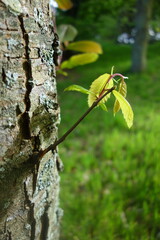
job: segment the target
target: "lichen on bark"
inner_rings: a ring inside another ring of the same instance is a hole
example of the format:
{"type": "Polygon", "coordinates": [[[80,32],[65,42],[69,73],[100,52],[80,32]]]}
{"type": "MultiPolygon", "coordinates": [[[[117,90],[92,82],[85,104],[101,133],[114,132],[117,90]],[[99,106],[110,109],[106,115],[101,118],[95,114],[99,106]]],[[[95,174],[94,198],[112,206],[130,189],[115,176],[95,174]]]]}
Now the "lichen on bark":
{"type": "Polygon", "coordinates": [[[57,98],[55,71],[55,66],[53,60],[53,50],[54,28],[47,1],[43,0],[34,0],[30,1],[20,0],[14,1],[0,0],[0,50],[1,59],[0,63],[1,87],[1,127],[0,131],[1,137],[0,180],[0,206],[1,210],[0,214],[0,239],[29,240],[57,240],[59,237],[59,223],[62,215],[62,211],[59,207],[59,183],[60,179],[58,171],[59,157],[57,152],[50,152],[39,162],[33,157],[40,151],[56,140],[57,136],[57,125],[59,124],[60,114],[57,98]],[[18,7],[16,11],[16,3],[18,7]]]}

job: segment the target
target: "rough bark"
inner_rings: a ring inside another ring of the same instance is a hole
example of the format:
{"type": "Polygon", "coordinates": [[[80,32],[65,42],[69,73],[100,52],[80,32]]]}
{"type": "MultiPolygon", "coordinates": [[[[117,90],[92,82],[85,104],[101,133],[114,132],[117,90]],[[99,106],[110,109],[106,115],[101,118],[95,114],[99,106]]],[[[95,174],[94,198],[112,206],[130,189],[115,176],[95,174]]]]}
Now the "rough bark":
{"type": "Polygon", "coordinates": [[[136,28],[135,26],[136,30],[135,42],[133,46],[132,57],[132,71],[135,72],[142,72],[146,67],[146,60],[148,41],[148,34],[149,24],[151,17],[152,10],[153,0],[137,0],[137,6],[136,11],[137,9],[135,20],[136,28]]]}
{"type": "Polygon", "coordinates": [[[60,178],[58,173],[60,165],[58,153],[48,152],[39,163],[34,157],[40,150],[45,148],[55,141],[57,134],[57,125],[59,122],[59,108],[57,100],[56,84],[54,58],[54,49],[58,48],[54,44],[54,28],[49,7],[48,1],[44,0],[0,0],[0,50],[1,59],[0,63],[1,89],[1,126],[0,133],[1,137],[0,182],[0,239],[5,240],[55,240],[59,239],[59,222],[63,211],[59,208],[59,182],[60,178]]]}

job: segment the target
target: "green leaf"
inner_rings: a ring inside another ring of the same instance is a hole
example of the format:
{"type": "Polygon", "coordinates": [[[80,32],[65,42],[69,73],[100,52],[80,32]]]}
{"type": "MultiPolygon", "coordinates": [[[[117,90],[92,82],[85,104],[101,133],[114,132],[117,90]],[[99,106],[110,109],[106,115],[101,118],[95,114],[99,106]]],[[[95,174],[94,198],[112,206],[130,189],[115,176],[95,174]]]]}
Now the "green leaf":
{"type": "Polygon", "coordinates": [[[98,106],[100,106],[102,110],[107,111],[108,111],[108,110],[105,104],[103,103],[102,103],[98,106]]]}
{"type": "Polygon", "coordinates": [[[94,53],[86,53],[84,54],[80,54],[73,56],[68,60],[63,62],[61,65],[61,69],[67,68],[70,69],[80,65],[82,65],[94,62],[98,59],[98,54],[94,53]]]}
{"type": "Polygon", "coordinates": [[[77,91],[85,94],[89,94],[89,90],[86,89],[78,85],[70,85],[70,86],[64,89],[64,91],[77,91]]]}
{"type": "Polygon", "coordinates": [[[113,93],[115,97],[118,101],[120,105],[120,107],[122,111],[124,118],[129,128],[133,125],[133,115],[134,117],[132,109],[130,105],[127,101],[120,93],[115,90],[113,90],[113,93]]]}
{"type": "Polygon", "coordinates": [[[60,69],[58,69],[57,72],[57,74],[62,74],[64,76],[68,76],[68,73],[60,69]]]}
{"type": "Polygon", "coordinates": [[[103,51],[102,50],[101,45],[96,42],[92,41],[78,41],[76,42],[70,43],[67,47],[68,50],[81,51],[79,52],[93,53],[102,54],[103,51]]]}
{"type": "MultiPolygon", "coordinates": [[[[101,75],[100,77],[93,81],[90,87],[89,91],[90,93],[88,97],[88,103],[89,107],[93,104],[102,93],[103,90],[106,89],[111,89],[109,88],[113,87],[113,80],[111,79],[108,84],[107,82],[111,75],[106,73],[106,74],[101,75]]],[[[110,94],[106,95],[98,104],[98,105],[102,104],[106,102],[110,96],[110,94]]]]}
{"type": "MultiPolygon", "coordinates": [[[[127,92],[127,86],[124,80],[122,79],[121,83],[120,83],[118,92],[125,98],[126,98],[127,92]]],[[[118,100],[116,98],[113,110],[114,114],[115,115],[120,109],[120,105],[118,100]]]]}
{"type": "Polygon", "coordinates": [[[57,3],[59,8],[63,10],[68,10],[73,7],[73,2],[72,4],[71,0],[55,0],[57,3]]]}
{"type": "Polygon", "coordinates": [[[57,31],[59,38],[61,42],[69,41],[73,41],[76,36],[78,33],[77,29],[71,25],[67,24],[62,24],[57,27],[57,31]]]}

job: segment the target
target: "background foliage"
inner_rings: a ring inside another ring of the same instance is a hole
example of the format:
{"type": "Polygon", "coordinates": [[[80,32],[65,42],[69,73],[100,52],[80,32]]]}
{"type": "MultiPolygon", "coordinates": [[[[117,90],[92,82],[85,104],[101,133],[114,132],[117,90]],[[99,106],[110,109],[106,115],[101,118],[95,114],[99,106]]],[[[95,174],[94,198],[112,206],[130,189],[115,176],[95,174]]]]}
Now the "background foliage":
{"type": "Polygon", "coordinates": [[[87,88],[95,78],[102,73],[109,72],[113,63],[116,68],[116,72],[120,72],[129,77],[128,84],[128,98],[134,110],[135,116],[134,126],[131,130],[127,130],[121,113],[114,118],[112,112],[105,113],[100,109],[93,111],[69,138],[59,147],[60,153],[65,165],[65,169],[61,176],[62,180],[61,199],[62,206],[65,211],[64,217],[62,223],[62,233],[61,240],[69,239],[78,240],[107,240],[150,239],[154,240],[160,238],[160,188],[159,184],[160,168],[160,149],[159,145],[160,133],[159,129],[160,115],[159,102],[160,104],[159,85],[159,79],[160,73],[159,64],[160,58],[158,51],[160,47],[159,43],[150,45],[148,54],[149,60],[148,68],[145,74],[131,74],[126,71],[130,65],[130,58],[131,46],[121,45],[116,45],[106,42],[102,44],[105,53],[100,57],[99,61],[90,65],[81,67],[71,71],[68,80],[59,77],[58,88],[60,100],[62,119],[59,136],[63,134],[87,108],[86,97],[78,93],[70,93],[62,92],[64,88],[73,83],[82,85],[87,88]]]}
{"type": "MultiPolygon", "coordinates": [[[[75,7],[67,12],[59,12],[57,19],[58,24],[63,23],[73,24],[77,28],[79,33],[76,39],[98,39],[102,45],[104,53],[97,62],[71,70],[67,79],[62,76],[58,76],[58,89],[62,120],[59,134],[60,136],[84,113],[87,108],[86,96],[83,96],[79,93],[64,93],[63,90],[71,84],[76,84],[81,85],[88,89],[94,79],[107,72],[110,73],[111,66],[115,65],[115,72],[119,72],[130,78],[127,83],[128,89],[128,99],[132,106],[135,114],[134,126],[129,131],[126,127],[122,114],[118,114],[114,118],[110,108],[108,113],[103,112],[101,109],[97,109],[90,114],[72,134],[59,148],[60,154],[64,162],[65,169],[61,176],[61,201],[63,209],[65,209],[61,232],[61,240],[138,240],[156,240],[160,239],[160,188],[159,180],[160,172],[160,148],[159,144],[160,134],[159,128],[160,116],[160,99],[159,88],[160,70],[159,66],[160,58],[159,54],[160,42],[155,42],[149,45],[148,56],[148,66],[146,72],[139,74],[134,74],[130,73],[132,46],[115,44],[118,35],[123,32],[130,32],[134,28],[135,0],[126,1],[122,0],[115,1],[109,0],[106,1],[102,0],[97,1],[93,0],[74,0],[75,7]]],[[[155,0],[151,25],[154,31],[159,31],[160,26],[159,22],[160,2],[155,0]]],[[[113,106],[112,100],[110,105],[113,106]]]]}
{"type": "MultiPolygon", "coordinates": [[[[134,20],[136,8],[136,0],[132,0],[128,1],[120,0],[115,1],[111,0],[103,1],[105,0],[99,0],[98,2],[94,0],[74,0],[74,7],[70,10],[66,12],[59,10],[59,14],[57,19],[57,23],[60,24],[66,23],[73,24],[77,28],[79,33],[76,39],[107,39],[116,40],[117,36],[123,32],[131,33],[131,31],[134,27],[134,20]]],[[[160,1],[154,1],[153,16],[151,26],[155,30],[160,30],[160,1]]]]}

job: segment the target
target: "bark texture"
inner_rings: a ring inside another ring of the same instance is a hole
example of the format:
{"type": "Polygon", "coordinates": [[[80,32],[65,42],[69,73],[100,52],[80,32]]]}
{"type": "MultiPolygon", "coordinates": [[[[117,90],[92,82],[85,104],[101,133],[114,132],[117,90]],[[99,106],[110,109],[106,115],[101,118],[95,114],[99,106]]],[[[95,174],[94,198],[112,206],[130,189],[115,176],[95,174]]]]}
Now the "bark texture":
{"type": "Polygon", "coordinates": [[[146,60],[148,41],[148,36],[149,24],[151,17],[152,10],[153,0],[137,0],[137,6],[136,10],[137,10],[135,19],[136,29],[136,33],[135,42],[133,46],[132,61],[132,71],[135,72],[142,72],[146,67],[146,60]]]}
{"type": "Polygon", "coordinates": [[[57,102],[56,81],[55,75],[54,54],[58,46],[54,46],[54,28],[48,1],[44,0],[0,0],[0,50],[1,59],[0,63],[1,89],[1,125],[0,134],[1,138],[0,179],[0,239],[5,240],[55,240],[59,239],[59,222],[63,211],[59,208],[59,178],[60,161],[57,153],[48,152],[39,163],[34,157],[40,150],[45,148],[55,141],[57,134],[57,124],[59,124],[59,106],[57,102]]]}

